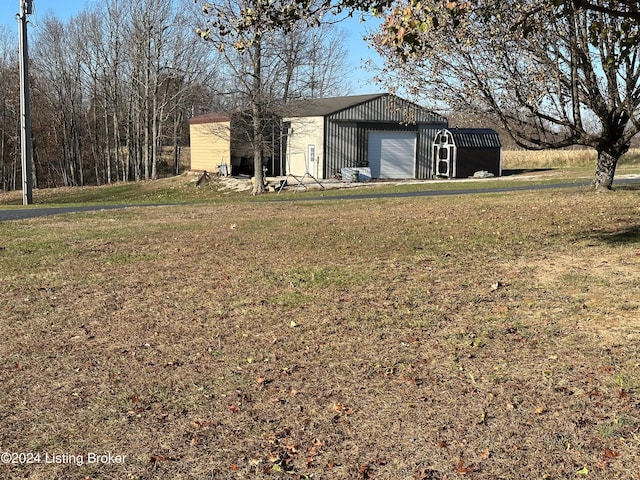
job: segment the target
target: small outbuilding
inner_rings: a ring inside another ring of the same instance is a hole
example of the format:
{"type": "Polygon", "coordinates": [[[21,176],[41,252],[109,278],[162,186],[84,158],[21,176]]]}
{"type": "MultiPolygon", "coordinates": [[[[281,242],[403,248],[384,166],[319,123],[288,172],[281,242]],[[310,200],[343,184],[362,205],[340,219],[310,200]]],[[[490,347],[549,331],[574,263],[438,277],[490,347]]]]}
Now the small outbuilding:
{"type": "Polygon", "coordinates": [[[501,143],[498,133],[491,129],[478,129],[446,128],[437,132],[433,145],[433,177],[464,178],[473,176],[478,172],[486,172],[494,176],[501,176],[502,170],[502,162],[501,143]]]}
{"type": "Polygon", "coordinates": [[[190,169],[194,171],[207,171],[213,173],[231,173],[231,117],[219,114],[209,114],[191,118],[189,121],[190,131],[191,163],[190,169]]]}
{"type": "MultiPolygon", "coordinates": [[[[253,174],[253,148],[251,142],[251,119],[247,114],[241,111],[235,111],[229,114],[215,113],[192,117],[189,121],[190,130],[191,166],[192,171],[204,171],[226,175],[253,174]]],[[[267,126],[264,136],[265,140],[263,151],[265,166],[270,175],[282,175],[284,171],[280,169],[281,158],[280,147],[280,118],[272,115],[266,120],[267,126]]]]}

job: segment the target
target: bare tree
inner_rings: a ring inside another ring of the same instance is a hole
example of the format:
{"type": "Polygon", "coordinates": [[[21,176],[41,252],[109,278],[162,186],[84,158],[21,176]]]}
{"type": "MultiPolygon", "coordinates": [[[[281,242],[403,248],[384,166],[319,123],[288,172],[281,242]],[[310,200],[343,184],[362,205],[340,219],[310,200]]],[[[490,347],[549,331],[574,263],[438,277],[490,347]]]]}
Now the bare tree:
{"type": "MultiPolygon", "coordinates": [[[[576,8],[573,2],[524,2],[510,0],[499,2],[469,2],[454,14],[440,11],[443,20],[435,21],[432,12],[426,18],[390,16],[375,39],[379,50],[388,60],[381,76],[392,85],[403,85],[416,95],[429,98],[434,106],[445,106],[457,111],[473,112],[498,119],[519,145],[531,149],[558,148],[573,145],[592,147],[598,152],[598,159],[593,184],[595,188],[611,188],[618,159],[628,150],[632,137],[640,131],[640,51],[636,40],[640,32],[640,24],[622,16],[592,8],[605,3],[588,1],[590,8],[576,8]]],[[[630,4],[623,2],[608,2],[618,12],[630,11],[630,4]]]]}
{"type": "MultiPolygon", "coordinates": [[[[59,161],[58,166],[65,186],[84,185],[83,155],[81,149],[83,97],[81,87],[81,63],[77,48],[68,48],[69,45],[77,45],[78,37],[77,32],[54,17],[48,15],[41,23],[38,34],[38,40],[33,47],[34,75],[40,80],[35,82],[34,89],[46,103],[39,109],[34,109],[34,117],[46,115],[50,118],[59,150],[55,153],[59,161]]],[[[42,126],[42,119],[35,120],[42,126]]]]}
{"type": "Polygon", "coordinates": [[[156,178],[164,144],[173,145],[175,163],[180,140],[185,134],[185,119],[207,89],[203,87],[215,74],[212,52],[188,27],[189,17],[178,2],[147,0],[140,2],[125,2],[121,0],[107,0],[83,11],[65,23],[52,16],[46,17],[37,30],[33,59],[35,83],[34,94],[34,132],[37,157],[43,162],[39,171],[53,170],[52,178],[60,177],[63,185],[80,185],[87,182],[108,183],[114,180],[136,180],[156,178]]]}
{"type": "Polygon", "coordinates": [[[19,108],[19,80],[17,50],[15,36],[4,26],[0,26],[0,83],[3,87],[0,92],[0,190],[12,190],[16,188],[19,171],[19,135],[20,131],[19,108]]]}
{"type": "Polygon", "coordinates": [[[122,103],[125,91],[121,70],[126,61],[125,14],[122,0],[108,0],[78,14],[77,22],[84,26],[84,41],[79,46],[87,83],[90,85],[87,95],[92,103],[93,142],[101,151],[93,153],[100,157],[102,166],[96,174],[96,182],[101,176],[103,182],[108,183],[121,178],[125,180],[122,150],[122,128],[125,110],[122,103]]]}
{"type": "MultiPolygon", "coordinates": [[[[157,178],[163,145],[172,145],[177,169],[179,146],[186,135],[185,117],[221,106],[251,110],[249,131],[257,140],[254,155],[258,163],[263,152],[274,100],[280,102],[292,97],[322,95],[339,88],[341,50],[326,30],[302,36],[291,58],[302,55],[301,63],[286,63],[282,35],[291,32],[295,21],[305,26],[318,24],[317,12],[329,4],[321,2],[291,2],[285,6],[252,0],[240,6],[233,1],[221,6],[236,14],[240,21],[235,36],[221,28],[219,47],[226,44],[226,66],[222,69],[217,62],[221,55],[200,39],[210,34],[193,35],[195,15],[189,15],[184,2],[152,0],[129,2],[122,0],[105,0],[94,4],[65,23],[51,15],[40,22],[32,49],[34,157],[38,176],[45,179],[43,186],[109,183],[115,180],[136,180],[157,178]],[[334,41],[326,56],[316,55],[319,45],[334,41]],[[292,72],[288,78],[282,72],[288,68],[292,72]]],[[[8,165],[18,151],[11,140],[12,103],[3,96],[2,111],[2,155],[3,185],[18,172],[13,161],[11,175],[7,174],[8,165]]],[[[12,70],[3,64],[0,71],[4,79],[12,70]]]]}
{"type": "MultiPolygon", "coordinates": [[[[205,17],[204,26],[196,31],[202,38],[214,44],[223,55],[230,70],[233,74],[241,102],[247,103],[240,106],[248,111],[251,124],[245,129],[250,133],[255,181],[253,195],[264,192],[263,171],[263,160],[266,147],[266,132],[270,130],[275,105],[303,95],[314,96],[328,91],[338,83],[335,76],[340,70],[340,63],[345,57],[344,51],[337,48],[332,60],[328,49],[326,55],[320,55],[316,48],[322,44],[326,48],[329,37],[328,29],[312,30],[322,24],[323,16],[334,6],[329,2],[294,2],[265,2],[261,0],[218,0],[214,2],[200,2],[205,17]]],[[[338,41],[334,38],[334,48],[338,41]]]]}
{"type": "Polygon", "coordinates": [[[281,62],[282,73],[277,77],[282,83],[281,101],[285,103],[291,100],[307,98],[317,98],[344,95],[351,89],[348,80],[349,74],[347,60],[348,53],[346,47],[348,34],[333,23],[323,23],[315,27],[309,27],[305,21],[299,21],[300,26],[287,33],[280,32],[275,43],[279,46],[277,55],[281,62]]]}

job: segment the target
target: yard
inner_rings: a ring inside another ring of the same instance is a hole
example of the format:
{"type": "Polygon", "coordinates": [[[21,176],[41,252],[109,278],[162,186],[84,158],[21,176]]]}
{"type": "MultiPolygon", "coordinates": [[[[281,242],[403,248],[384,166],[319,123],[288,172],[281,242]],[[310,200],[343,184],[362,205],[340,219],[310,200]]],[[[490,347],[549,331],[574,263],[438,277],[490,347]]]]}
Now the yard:
{"type": "Polygon", "coordinates": [[[0,477],[8,479],[416,479],[640,479],[640,210],[638,187],[627,187],[599,195],[582,189],[452,197],[337,201],[225,202],[142,208],[58,216],[0,224],[0,406],[0,451],[15,453],[1,456],[0,477]]]}

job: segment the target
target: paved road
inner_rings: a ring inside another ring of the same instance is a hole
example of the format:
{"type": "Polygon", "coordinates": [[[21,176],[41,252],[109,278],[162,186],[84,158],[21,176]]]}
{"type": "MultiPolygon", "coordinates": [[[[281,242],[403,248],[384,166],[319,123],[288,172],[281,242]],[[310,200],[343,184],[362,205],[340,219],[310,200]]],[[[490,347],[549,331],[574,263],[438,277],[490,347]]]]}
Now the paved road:
{"type": "MultiPolygon", "coordinates": [[[[525,184],[517,186],[471,189],[439,190],[390,193],[378,193],[371,191],[362,194],[317,196],[301,196],[297,198],[291,198],[283,199],[275,197],[268,199],[275,201],[307,201],[330,200],[350,200],[384,198],[403,198],[412,197],[435,196],[465,195],[469,194],[514,192],[521,191],[584,187],[590,185],[590,181],[556,184],[525,184]]],[[[54,207],[32,208],[0,209],[0,222],[4,221],[34,218],[43,216],[92,211],[122,209],[131,207],[164,206],[159,204],[147,205],[117,205],[83,206],[54,207]]],[[[615,186],[640,184],[640,178],[635,177],[616,179],[615,186]]]]}
{"type": "MultiPolygon", "coordinates": [[[[400,198],[430,196],[449,196],[488,193],[495,193],[512,192],[532,190],[538,190],[586,187],[591,185],[591,181],[554,184],[539,184],[533,183],[516,186],[483,188],[457,189],[422,191],[399,192],[395,193],[376,193],[374,189],[368,192],[360,194],[320,196],[307,196],[301,197],[296,200],[349,200],[383,198],[400,198]]],[[[634,177],[616,179],[614,188],[626,185],[640,184],[640,177],[632,176],[634,177]]],[[[282,200],[291,202],[291,198],[283,199],[282,200]]]]}
{"type": "Polygon", "coordinates": [[[57,207],[28,208],[0,210],[0,221],[16,220],[33,218],[52,215],[74,213],[91,211],[110,210],[127,208],[133,205],[103,205],[99,206],[79,206],[57,207]]]}

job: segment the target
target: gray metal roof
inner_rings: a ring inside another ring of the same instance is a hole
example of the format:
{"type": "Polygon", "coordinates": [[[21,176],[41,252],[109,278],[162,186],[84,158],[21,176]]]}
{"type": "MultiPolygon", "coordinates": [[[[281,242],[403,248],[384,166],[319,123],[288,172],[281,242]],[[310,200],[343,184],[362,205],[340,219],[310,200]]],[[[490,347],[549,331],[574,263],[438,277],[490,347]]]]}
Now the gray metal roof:
{"type": "MultiPolygon", "coordinates": [[[[371,94],[299,100],[273,108],[273,113],[283,118],[308,117],[326,117],[330,116],[337,121],[354,121],[395,122],[422,123],[447,124],[446,118],[409,101],[387,93],[371,94]]],[[[237,111],[232,113],[215,112],[191,118],[189,124],[210,123],[228,121],[237,111]]]]}
{"type": "Polygon", "coordinates": [[[492,129],[464,128],[450,128],[449,130],[453,137],[456,147],[461,148],[501,148],[501,143],[498,133],[492,129]]]}
{"type": "Polygon", "coordinates": [[[384,93],[349,96],[312,99],[299,100],[288,103],[282,106],[282,116],[301,117],[326,116],[369,101],[374,99],[388,95],[384,93]]]}
{"type": "Polygon", "coordinates": [[[333,121],[344,122],[358,122],[422,124],[447,124],[446,118],[408,100],[386,93],[302,100],[283,105],[278,113],[284,118],[327,117],[333,121]]]}

